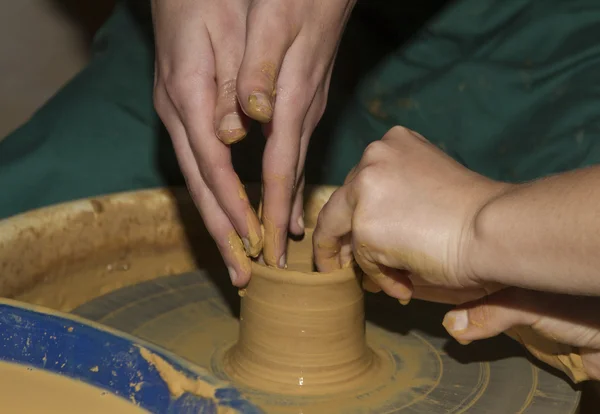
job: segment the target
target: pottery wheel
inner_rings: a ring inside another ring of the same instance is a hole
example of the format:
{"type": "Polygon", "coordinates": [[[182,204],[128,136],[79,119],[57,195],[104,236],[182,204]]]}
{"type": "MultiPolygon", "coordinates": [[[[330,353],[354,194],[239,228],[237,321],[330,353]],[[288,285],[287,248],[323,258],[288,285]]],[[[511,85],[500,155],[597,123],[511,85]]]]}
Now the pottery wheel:
{"type": "MultiPolygon", "coordinates": [[[[504,336],[464,346],[457,344],[444,332],[441,322],[446,306],[414,301],[405,307],[382,294],[366,294],[367,339],[371,347],[382,354],[389,367],[388,374],[380,381],[352,393],[324,396],[301,397],[267,394],[238,385],[248,398],[269,413],[335,414],[382,413],[523,413],[532,414],[575,413],[580,396],[563,376],[528,359],[525,353],[517,343],[504,336]]],[[[158,344],[197,364],[209,369],[218,377],[227,379],[222,366],[223,353],[236,342],[238,331],[239,298],[236,289],[230,286],[226,271],[216,269],[163,277],[118,290],[97,298],[77,308],[74,313],[158,344]]]]}

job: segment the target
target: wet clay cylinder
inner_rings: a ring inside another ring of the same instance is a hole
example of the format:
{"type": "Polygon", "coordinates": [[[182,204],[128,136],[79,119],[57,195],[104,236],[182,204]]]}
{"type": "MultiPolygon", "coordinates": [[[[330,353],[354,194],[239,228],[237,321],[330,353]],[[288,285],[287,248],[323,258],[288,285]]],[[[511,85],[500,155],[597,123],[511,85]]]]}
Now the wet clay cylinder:
{"type": "Polygon", "coordinates": [[[364,299],[359,278],[353,267],[330,273],[313,273],[312,246],[312,232],[308,231],[301,242],[291,241],[288,248],[288,269],[279,269],[253,263],[251,280],[246,289],[242,291],[239,338],[237,343],[225,356],[225,369],[232,380],[258,390],[288,394],[325,394],[353,389],[369,379],[368,371],[377,370],[378,358],[367,345],[365,335],[364,299]]]}

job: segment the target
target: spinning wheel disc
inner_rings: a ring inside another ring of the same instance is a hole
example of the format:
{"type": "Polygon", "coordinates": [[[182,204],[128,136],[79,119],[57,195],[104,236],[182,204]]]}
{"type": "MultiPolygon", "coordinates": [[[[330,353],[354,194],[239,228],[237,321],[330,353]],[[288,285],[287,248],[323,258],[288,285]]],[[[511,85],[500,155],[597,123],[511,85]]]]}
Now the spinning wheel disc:
{"type": "MultiPolygon", "coordinates": [[[[238,385],[251,401],[264,408],[267,413],[459,413],[463,412],[548,414],[576,412],[579,395],[563,377],[545,367],[541,368],[529,361],[519,345],[507,337],[500,337],[462,347],[450,339],[440,325],[446,306],[415,301],[404,308],[387,296],[366,294],[367,342],[380,355],[388,368],[380,380],[360,390],[325,396],[299,397],[269,394],[238,385]]],[[[77,308],[74,313],[148,340],[166,348],[195,363],[208,368],[218,377],[227,379],[222,363],[223,354],[237,339],[239,301],[236,290],[229,286],[226,273],[221,268],[165,277],[121,289],[95,299],[77,308]]]]}

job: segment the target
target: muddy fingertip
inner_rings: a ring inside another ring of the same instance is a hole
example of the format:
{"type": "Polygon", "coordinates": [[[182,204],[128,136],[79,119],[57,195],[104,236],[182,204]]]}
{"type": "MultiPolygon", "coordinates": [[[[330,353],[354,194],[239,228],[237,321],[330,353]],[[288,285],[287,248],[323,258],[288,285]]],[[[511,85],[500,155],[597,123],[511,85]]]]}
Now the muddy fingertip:
{"type": "Polygon", "coordinates": [[[216,133],[219,139],[225,144],[230,145],[240,141],[246,136],[247,132],[240,115],[236,112],[224,115],[218,125],[216,133]]]}
{"type": "Polygon", "coordinates": [[[246,109],[246,114],[251,118],[261,123],[267,123],[271,121],[273,116],[273,106],[270,97],[266,94],[260,91],[252,92],[248,98],[246,109]]]}

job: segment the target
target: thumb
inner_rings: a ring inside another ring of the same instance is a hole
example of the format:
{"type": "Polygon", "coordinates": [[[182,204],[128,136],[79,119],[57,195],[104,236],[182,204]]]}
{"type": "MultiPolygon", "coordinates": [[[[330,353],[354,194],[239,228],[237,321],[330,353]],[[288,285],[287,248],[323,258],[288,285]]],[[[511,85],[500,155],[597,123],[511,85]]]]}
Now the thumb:
{"type": "Polygon", "coordinates": [[[588,379],[578,347],[600,350],[600,326],[588,315],[597,315],[600,310],[600,301],[596,298],[554,294],[514,288],[510,288],[478,300],[460,306],[446,314],[442,323],[448,332],[462,345],[475,340],[489,338],[504,332],[521,343],[537,358],[565,372],[576,382],[588,379]]]}

